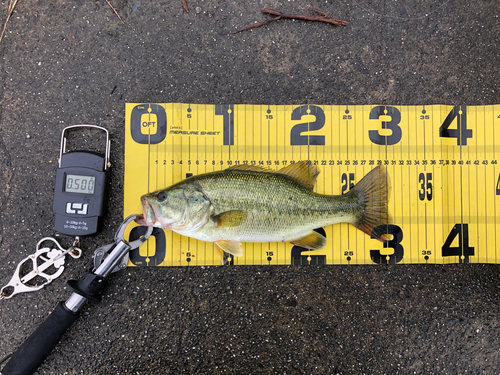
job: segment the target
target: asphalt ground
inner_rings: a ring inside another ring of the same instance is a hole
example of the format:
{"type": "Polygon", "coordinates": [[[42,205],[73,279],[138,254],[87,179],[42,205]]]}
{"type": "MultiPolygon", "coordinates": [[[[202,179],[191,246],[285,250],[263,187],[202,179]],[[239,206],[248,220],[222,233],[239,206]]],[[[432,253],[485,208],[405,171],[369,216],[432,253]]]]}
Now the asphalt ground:
{"type": "MultiPolygon", "coordinates": [[[[110,1],[125,23],[121,23],[106,1],[18,1],[0,48],[0,187],[1,195],[0,284],[7,284],[19,260],[34,252],[38,239],[54,234],[53,193],[61,130],[70,124],[87,123],[104,126],[110,131],[112,139],[109,210],[100,235],[84,239],[82,259],[67,259],[64,274],[43,290],[0,301],[0,358],[14,351],[59,302],[71,295],[65,284],[68,279],[81,277],[90,266],[94,248],[112,241],[114,232],[122,219],[124,114],[124,103],[164,102],[259,104],[366,104],[415,105],[419,104],[482,105],[500,103],[499,47],[500,43],[499,8],[498,1],[342,1],[245,1],[187,0],[190,13],[185,12],[180,1],[110,1]],[[229,33],[272,17],[261,14],[264,7],[295,13],[313,14],[310,6],[349,22],[344,28],[317,22],[280,20],[263,27],[233,35],[229,33]]],[[[37,373],[42,374],[404,374],[498,374],[500,358],[498,265],[398,265],[394,266],[262,266],[129,269],[111,276],[101,302],[85,304],[81,315],[37,373]]],[[[6,19],[8,2],[1,2],[1,20],[6,19]]],[[[71,245],[69,237],[60,237],[63,245],[71,245]]]]}

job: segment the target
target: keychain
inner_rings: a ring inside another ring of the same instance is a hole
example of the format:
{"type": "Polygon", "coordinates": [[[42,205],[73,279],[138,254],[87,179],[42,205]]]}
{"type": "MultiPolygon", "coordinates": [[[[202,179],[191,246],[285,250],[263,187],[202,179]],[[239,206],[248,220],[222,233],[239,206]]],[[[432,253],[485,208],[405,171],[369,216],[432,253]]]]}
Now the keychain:
{"type": "Polygon", "coordinates": [[[77,236],[72,246],[65,250],[58,241],[51,237],[45,237],[37,243],[35,253],[25,258],[18,264],[14,274],[8,284],[0,290],[0,299],[9,299],[18,293],[31,292],[39,290],[61,275],[64,270],[65,257],[67,253],[74,258],[79,258],[82,252],[79,247],[79,239],[77,236]],[[31,286],[27,283],[37,277],[41,277],[45,281],[41,284],[31,286]],[[31,261],[31,271],[22,276],[23,266],[31,261]],[[57,246],[52,248],[46,247],[40,248],[41,243],[51,241],[57,246]],[[47,273],[52,268],[56,270],[54,273],[47,273]]]}

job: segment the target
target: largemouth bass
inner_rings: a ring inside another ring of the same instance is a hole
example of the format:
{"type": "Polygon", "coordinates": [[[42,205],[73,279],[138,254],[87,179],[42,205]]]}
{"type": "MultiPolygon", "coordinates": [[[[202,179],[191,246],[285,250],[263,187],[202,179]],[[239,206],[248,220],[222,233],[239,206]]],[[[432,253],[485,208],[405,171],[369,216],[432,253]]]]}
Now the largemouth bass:
{"type": "Polygon", "coordinates": [[[388,178],[382,166],[374,168],[345,195],[326,195],[315,193],[313,189],[319,172],[316,167],[302,161],[287,166],[278,171],[271,171],[257,166],[245,165],[234,166],[227,169],[190,177],[167,188],[143,195],[141,198],[143,217],[136,220],[139,224],[169,229],[183,235],[209,242],[214,242],[217,253],[223,259],[223,251],[240,257],[243,253],[241,242],[289,242],[307,249],[314,250],[324,248],[327,239],[313,229],[333,224],[345,222],[382,241],[386,239],[384,229],[378,226],[388,224],[390,219],[387,206],[388,196],[388,178]]]}

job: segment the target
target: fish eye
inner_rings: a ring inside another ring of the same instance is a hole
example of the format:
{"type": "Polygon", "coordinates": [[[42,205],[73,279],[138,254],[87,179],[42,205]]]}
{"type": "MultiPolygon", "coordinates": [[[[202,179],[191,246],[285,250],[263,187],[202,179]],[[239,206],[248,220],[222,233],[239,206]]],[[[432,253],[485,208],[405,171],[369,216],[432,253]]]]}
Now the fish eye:
{"type": "Polygon", "coordinates": [[[157,196],[158,201],[161,202],[165,201],[167,197],[167,194],[164,192],[162,191],[158,193],[157,196]]]}

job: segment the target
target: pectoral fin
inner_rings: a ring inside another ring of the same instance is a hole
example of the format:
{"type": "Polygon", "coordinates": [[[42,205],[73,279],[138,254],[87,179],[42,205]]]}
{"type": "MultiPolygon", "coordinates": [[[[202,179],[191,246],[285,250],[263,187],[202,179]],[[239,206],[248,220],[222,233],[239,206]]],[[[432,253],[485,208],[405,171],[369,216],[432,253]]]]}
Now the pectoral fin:
{"type": "Polygon", "coordinates": [[[217,251],[219,255],[222,259],[223,257],[223,252],[221,257],[221,251],[226,252],[235,256],[239,257],[243,255],[243,251],[241,247],[242,243],[238,241],[224,240],[219,240],[214,243],[217,251]]]}
{"type": "Polygon", "coordinates": [[[231,211],[227,211],[214,216],[211,218],[216,224],[216,228],[225,227],[234,227],[238,226],[242,224],[246,218],[247,214],[245,211],[239,210],[235,210],[231,211]]]}
{"type": "Polygon", "coordinates": [[[307,249],[314,250],[322,249],[326,244],[326,237],[312,230],[310,233],[303,237],[294,240],[288,241],[296,245],[307,249]]]}

